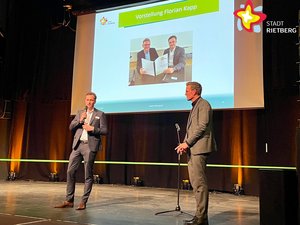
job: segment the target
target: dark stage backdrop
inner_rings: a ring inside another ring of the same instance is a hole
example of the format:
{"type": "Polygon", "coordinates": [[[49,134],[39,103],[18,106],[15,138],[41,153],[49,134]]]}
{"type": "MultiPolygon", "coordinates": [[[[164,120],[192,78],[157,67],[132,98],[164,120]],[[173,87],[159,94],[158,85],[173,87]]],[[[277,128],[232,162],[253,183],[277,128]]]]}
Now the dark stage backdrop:
{"type": "MultiPolygon", "coordinates": [[[[2,51],[0,92],[2,100],[7,99],[12,102],[12,119],[0,119],[1,158],[7,158],[67,160],[71,149],[72,135],[68,129],[71,118],[70,114],[75,33],[65,25],[55,30],[63,18],[62,1],[56,0],[43,1],[33,0],[26,1],[4,0],[0,3],[0,10],[6,11],[1,16],[1,27],[5,33],[5,38],[0,41],[5,44],[2,51]]],[[[295,144],[297,120],[300,116],[298,89],[296,83],[298,72],[296,62],[298,57],[297,40],[297,34],[264,34],[264,65],[265,109],[241,110],[226,110],[214,111],[214,121],[218,150],[209,159],[210,166],[208,170],[209,189],[232,192],[233,184],[240,183],[247,194],[259,194],[258,169],[231,168],[219,165],[274,166],[296,167],[296,149],[295,144]],[[268,143],[268,152],[266,152],[266,143],[268,143]]],[[[177,157],[173,147],[178,143],[174,124],[178,123],[182,128],[180,134],[183,139],[188,112],[173,112],[171,113],[136,114],[108,115],[109,133],[103,140],[103,148],[96,160],[132,162],[154,162],[177,163],[177,157]]],[[[177,167],[171,166],[96,164],[95,173],[100,174],[106,183],[130,184],[133,176],[141,176],[146,186],[169,187],[177,187],[177,167]]],[[[13,162],[9,163],[0,162],[1,175],[15,169],[19,179],[48,181],[49,172],[58,172],[60,181],[65,181],[66,163],[13,162]]],[[[285,20],[285,26],[297,26],[299,4],[298,0],[293,0],[288,3],[278,0],[264,1],[264,11],[268,16],[267,20],[285,20]]],[[[184,165],[181,169],[181,179],[187,179],[187,169],[184,165]]],[[[71,27],[76,28],[76,17],[72,16],[71,27]]],[[[82,167],[79,173],[79,181],[82,181],[82,167]]],[[[182,162],[186,160],[183,155],[182,162]]]]}

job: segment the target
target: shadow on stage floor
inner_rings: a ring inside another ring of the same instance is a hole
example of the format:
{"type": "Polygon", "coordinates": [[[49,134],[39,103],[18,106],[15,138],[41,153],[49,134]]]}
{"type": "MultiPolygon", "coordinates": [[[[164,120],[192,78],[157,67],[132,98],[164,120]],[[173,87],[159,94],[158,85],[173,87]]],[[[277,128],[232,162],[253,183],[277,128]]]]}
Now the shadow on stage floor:
{"type": "MultiPolygon", "coordinates": [[[[184,219],[190,219],[194,212],[195,206],[195,202],[192,191],[184,190],[180,190],[180,200],[179,204],[181,209],[184,213],[175,210],[177,203],[177,189],[172,189],[141,187],[119,185],[95,184],[86,209],[82,211],[75,210],[83,190],[83,184],[77,184],[75,204],[74,208],[59,209],[52,207],[64,201],[66,183],[62,182],[11,181],[0,181],[0,225],[24,225],[28,224],[39,225],[71,225],[75,224],[88,225],[182,225],[184,219]],[[175,211],[156,215],[154,214],[168,210],[175,211]]],[[[238,196],[228,193],[210,192],[209,213],[209,225],[259,225],[259,201],[258,197],[242,195],[238,196]]]]}

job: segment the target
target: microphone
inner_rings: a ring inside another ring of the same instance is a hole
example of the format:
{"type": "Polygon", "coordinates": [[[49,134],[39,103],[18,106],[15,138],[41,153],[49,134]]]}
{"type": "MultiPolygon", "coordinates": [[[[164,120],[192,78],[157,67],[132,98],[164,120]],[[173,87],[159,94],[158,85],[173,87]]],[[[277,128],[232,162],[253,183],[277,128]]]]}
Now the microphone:
{"type": "MultiPolygon", "coordinates": [[[[85,105],[84,110],[87,114],[88,107],[86,106],[85,105]]],[[[84,117],[81,123],[85,123],[86,119],[86,117],[84,117]]]]}
{"type": "MultiPolygon", "coordinates": [[[[181,143],[179,133],[180,129],[180,125],[179,127],[178,123],[175,123],[175,126],[177,131],[177,135],[178,145],[181,143]]],[[[179,153],[181,154],[178,154],[178,161],[180,159],[180,155],[183,153],[179,153]]]]}
{"type": "Polygon", "coordinates": [[[178,123],[175,123],[176,130],[179,131],[180,131],[180,125],[179,127],[178,123]]]}

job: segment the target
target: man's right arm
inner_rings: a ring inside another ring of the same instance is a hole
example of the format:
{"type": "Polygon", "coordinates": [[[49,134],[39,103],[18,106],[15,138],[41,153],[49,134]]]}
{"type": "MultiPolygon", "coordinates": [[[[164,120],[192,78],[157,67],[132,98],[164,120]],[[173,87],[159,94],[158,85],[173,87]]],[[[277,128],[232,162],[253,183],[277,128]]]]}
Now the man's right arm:
{"type": "Polygon", "coordinates": [[[84,112],[78,111],[76,115],[72,121],[71,122],[69,126],[69,129],[72,131],[76,130],[77,128],[82,126],[82,122],[84,121],[81,121],[81,117],[83,113],[84,112]]]}
{"type": "Polygon", "coordinates": [[[136,69],[139,74],[140,74],[140,69],[142,68],[142,64],[141,60],[142,56],[141,57],[141,52],[138,52],[137,55],[137,64],[136,69]]]}

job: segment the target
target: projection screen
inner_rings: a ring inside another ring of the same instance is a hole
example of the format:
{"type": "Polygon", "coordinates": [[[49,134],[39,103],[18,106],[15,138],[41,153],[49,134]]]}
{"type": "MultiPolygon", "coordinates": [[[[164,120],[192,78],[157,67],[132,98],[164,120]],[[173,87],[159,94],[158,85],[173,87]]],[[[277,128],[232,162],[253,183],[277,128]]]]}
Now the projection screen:
{"type": "Polygon", "coordinates": [[[78,109],[84,108],[84,97],[87,91],[94,91],[98,96],[96,107],[106,113],[129,113],[175,111],[185,111],[191,109],[191,104],[185,100],[185,86],[187,81],[196,81],[201,83],[203,87],[202,97],[209,101],[214,109],[230,109],[259,108],[264,107],[263,83],[262,46],[262,33],[252,33],[237,30],[235,17],[232,13],[246,2],[239,1],[215,0],[195,1],[197,0],[176,1],[172,0],[132,6],[104,10],[93,13],[78,16],[77,21],[72,93],[71,114],[75,114],[78,109]],[[178,48],[184,49],[184,69],[178,73],[168,74],[160,71],[166,64],[165,54],[169,47],[168,38],[176,36],[178,48]],[[155,48],[158,55],[157,60],[143,60],[143,67],[149,68],[149,74],[140,74],[137,68],[138,54],[142,49],[142,44],[146,37],[150,40],[151,48],[155,48]]]}

